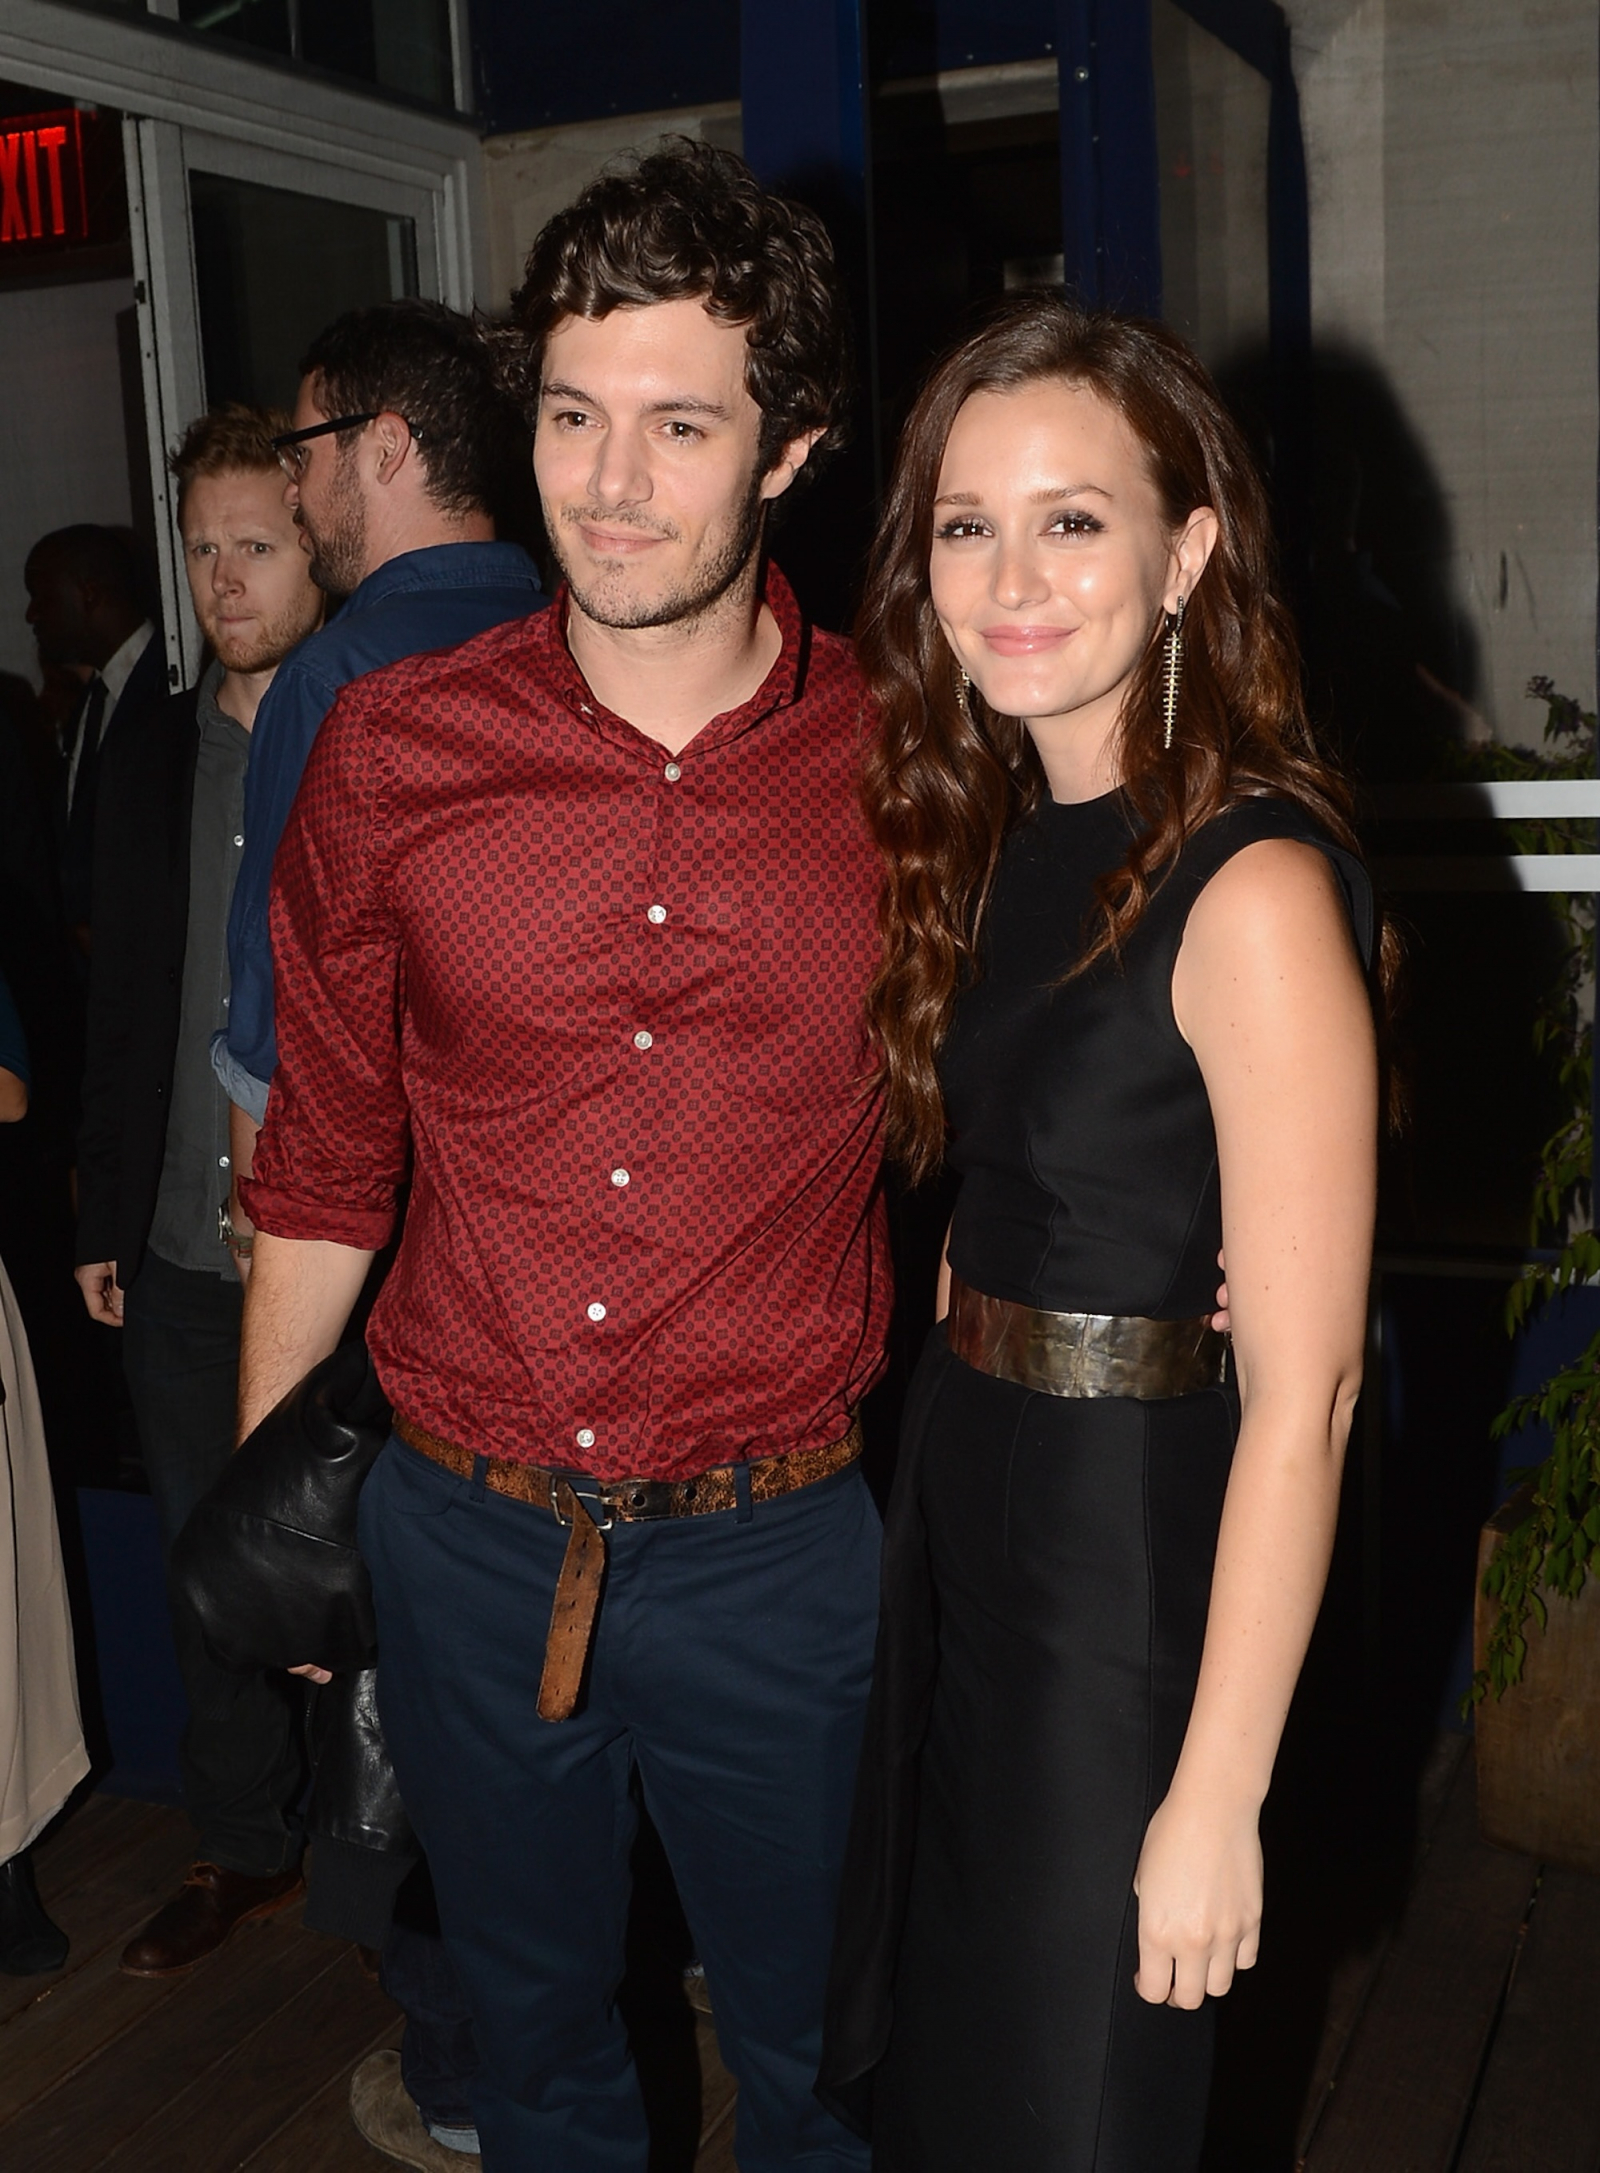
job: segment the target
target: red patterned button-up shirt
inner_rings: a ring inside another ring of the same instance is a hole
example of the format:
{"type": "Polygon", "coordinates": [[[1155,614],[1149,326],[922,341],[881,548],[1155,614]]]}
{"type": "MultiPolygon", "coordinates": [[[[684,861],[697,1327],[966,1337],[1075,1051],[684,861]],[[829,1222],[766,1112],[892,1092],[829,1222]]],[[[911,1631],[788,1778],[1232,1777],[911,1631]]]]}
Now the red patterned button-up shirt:
{"type": "Polygon", "coordinates": [[[272,918],[280,1062],[245,1204],[268,1233],[376,1249],[391,1235],[398,1187],[412,1179],[401,1244],[368,1330],[379,1375],[400,1412],[474,1451],[616,1476],[686,1477],[719,1462],[834,1441],[881,1367],[891,1289],[878,1180],[881,1117],[861,1005],[876,949],[877,864],[856,799],[868,699],[847,643],[805,627],[780,575],[766,589],[784,638],[780,658],[751,702],[712,721],[677,758],[598,704],[564,640],[565,601],[443,653],[409,660],[351,684],[322,728],[276,863],[272,918]]]}

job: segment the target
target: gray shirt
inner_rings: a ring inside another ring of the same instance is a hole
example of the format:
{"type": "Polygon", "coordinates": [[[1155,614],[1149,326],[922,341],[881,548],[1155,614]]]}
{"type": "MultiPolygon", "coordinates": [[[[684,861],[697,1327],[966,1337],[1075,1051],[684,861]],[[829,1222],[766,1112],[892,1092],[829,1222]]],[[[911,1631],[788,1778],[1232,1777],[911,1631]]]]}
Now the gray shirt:
{"type": "Polygon", "coordinates": [[[189,893],[179,1032],[163,1166],[149,1245],[165,1261],[184,1268],[232,1276],[232,1258],[219,1234],[219,1210],[227,1200],[231,1178],[227,1099],[211,1066],[211,1036],[226,1026],[229,991],[226,931],[234,884],[243,849],[244,780],[251,735],[216,705],[224,669],[214,661],[200,682],[197,699],[198,742],[190,833],[189,893]]]}

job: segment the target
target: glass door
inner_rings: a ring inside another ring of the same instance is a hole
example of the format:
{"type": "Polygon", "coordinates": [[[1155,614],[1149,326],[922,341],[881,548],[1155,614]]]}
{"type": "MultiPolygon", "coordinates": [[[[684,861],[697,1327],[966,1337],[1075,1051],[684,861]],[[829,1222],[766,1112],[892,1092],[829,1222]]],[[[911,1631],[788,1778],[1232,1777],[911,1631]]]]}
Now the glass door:
{"type": "MultiPolygon", "coordinates": [[[[164,455],[194,415],[224,401],[292,406],[300,356],[323,326],[347,309],[407,295],[440,296],[445,284],[437,194],[428,188],[155,120],[129,120],[124,126],[146,399],[151,419],[152,483],[158,506],[173,512],[164,455]]],[[[172,520],[160,521],[162,597],[170,663],[185,680],[199,660],[172,520]]]]}

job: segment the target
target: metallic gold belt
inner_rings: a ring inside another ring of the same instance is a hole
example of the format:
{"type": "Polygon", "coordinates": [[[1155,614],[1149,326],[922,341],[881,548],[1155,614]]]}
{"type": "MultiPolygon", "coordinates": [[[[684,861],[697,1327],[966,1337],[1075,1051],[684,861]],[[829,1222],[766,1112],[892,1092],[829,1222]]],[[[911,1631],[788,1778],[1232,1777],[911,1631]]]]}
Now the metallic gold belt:
{"type": "Polygon", "coordinates": [[[1115,1397],[1145,1400],[1181,1396],[1220,1385],[1228,1339],[1211,1327],[1209,1319],[1170,1321],[1131,1316],[1055,1312],[985,1296],[952,1275],[947,1330],[951,1352],[977,1370],[1039,1393],[1068,1398],[1115,1397]]]}

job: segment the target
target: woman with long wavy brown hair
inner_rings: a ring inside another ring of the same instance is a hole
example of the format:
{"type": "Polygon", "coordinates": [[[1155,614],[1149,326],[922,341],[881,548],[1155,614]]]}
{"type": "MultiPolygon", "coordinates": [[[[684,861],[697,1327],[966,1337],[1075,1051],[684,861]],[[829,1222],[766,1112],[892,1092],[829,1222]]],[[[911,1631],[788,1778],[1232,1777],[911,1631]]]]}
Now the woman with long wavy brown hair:
{"type": "Polygon", "coordinates": [[[1290,624],[1273,591],[1267,506],[1247,452],[1203,368],[1170,332],[1038,295],[1015,299],[935,369],[906,426],[857,635],[884,721],[864,792],[886,860],[882,962],[871,996],[894,1151],[919,1176],[948,1158],[961,1174],[936,1329],[913,1387],[886,1543],[884,1619],[836,1964],[823,2094],[870,2126],[883,2173],[1190,2173],[1199,2160],[1210,2065],[1210,2004],[1256,1956],[1263,1887],[1257,1817],[1326,1575],[1343,1453],[1360,1373],[1374,1190],[1377,1067],[1366,973],[1373,913],[1341,790],[1308,733],[1290,624]],[[1234,1356],[1209,1319],[1218,1251],[1225,1243],[1234,1356]]]}

